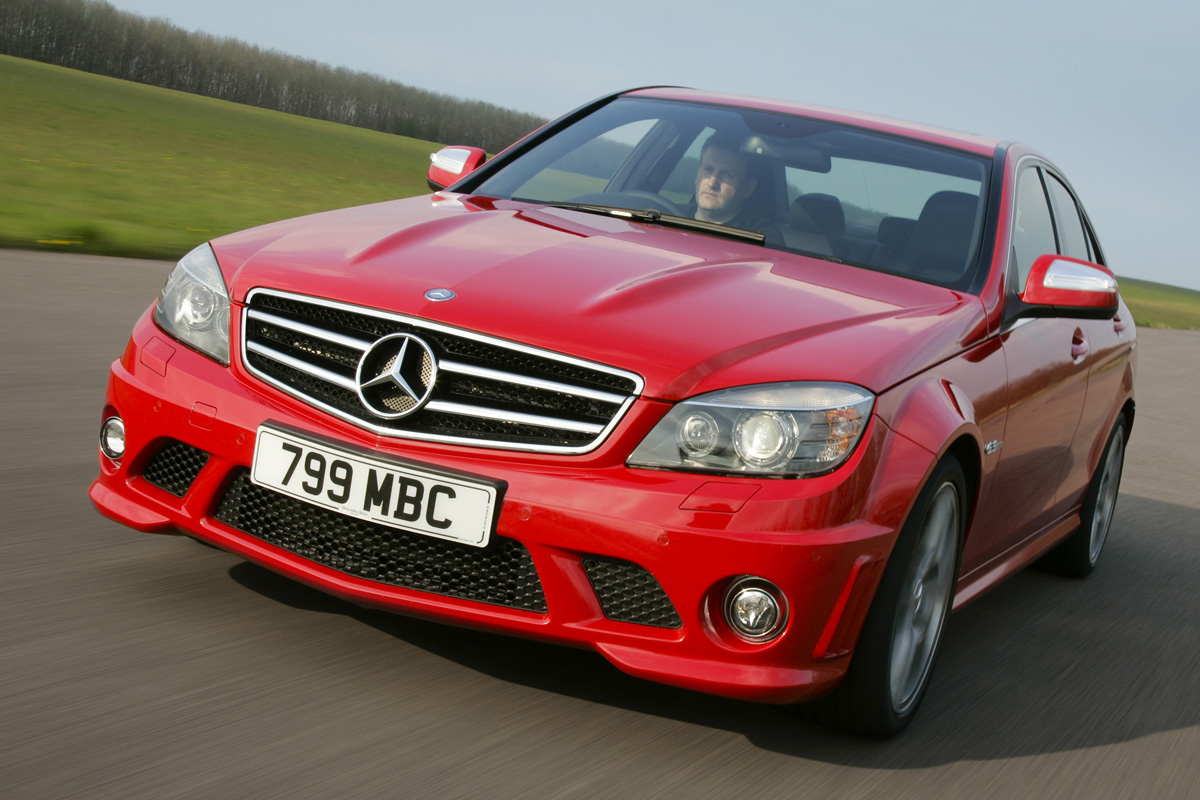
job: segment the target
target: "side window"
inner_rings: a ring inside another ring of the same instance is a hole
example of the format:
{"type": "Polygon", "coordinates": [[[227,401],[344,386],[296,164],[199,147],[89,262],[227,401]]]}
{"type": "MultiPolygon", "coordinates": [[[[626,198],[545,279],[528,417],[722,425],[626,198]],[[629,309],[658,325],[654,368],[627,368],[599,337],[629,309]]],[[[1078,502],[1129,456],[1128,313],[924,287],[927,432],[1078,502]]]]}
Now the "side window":
{"type": "Polygon", "coordinates": [[[705,126],[694,139],[688,149],[662,186],[660,194],[678,205],[683,206],[691,202],[695,193],[695,181],[703,144],[714,132],[713,128],[705,126]]]}
{"type": "Polygon", "coordinates": [[[1091,252],[1091,260],[1095,263],[1105,266],[1107,266],[1101,249],[1098,241],[1092,228],[1088,225],[1086,231],[1091,252]]]}
{"type": "Polygon", "coordinates": [[[1018,182],[1016,210],[1012,240],[1012,253],[1017,273],[1017,291],[1023,289],[1034,262],[1040,255],[1057,252],[1056,240],[1048,202],[1038,170],[1034,168],[1027,168],[1022,173],[1018,182]]]}
{"type": "Polygon", "coordinates": [[[1057,213],[1058,228],[1063,255],[1085,260],[1091,260],[1084,227],[1074,198],[1063,184],[1055,176],[1044,172],[1047,185],[1057,213]]]}

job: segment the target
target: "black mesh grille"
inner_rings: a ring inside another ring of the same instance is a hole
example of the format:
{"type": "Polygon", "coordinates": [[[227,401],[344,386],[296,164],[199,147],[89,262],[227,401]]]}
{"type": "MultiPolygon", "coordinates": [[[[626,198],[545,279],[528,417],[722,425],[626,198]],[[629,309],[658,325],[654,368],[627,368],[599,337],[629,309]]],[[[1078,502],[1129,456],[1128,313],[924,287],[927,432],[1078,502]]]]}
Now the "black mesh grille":
{"type": "Polygon", "coordinates": [[[639,389],[639,381],[629,374],[598,365],[594,368],[545,351],[536,351],[475,334],[451,332],[423,321],[261,290],[253,293],[245,320],[246,362],[253,373],[296,396],[379,433],[533,449],[581,452],[597,444],[639,389]],[[427,345],[441,367],[430,390],[427,405],[406,416],[391,419],[368,410],[355,389],[360,361],[377,340],[400,333],[412,334],[427,345]]]}
{"type": "Polygon", "coordinates": [[[682,622],[669,598],[653,575],[639,565],[629,562],[589,556],[582,559],[582,563],[606,617],[613,620],[666,628],[681,628],[682,622]]]}
{"type": "Polygon", "coordinates": [[[396,586],[545,614],[548,608],[529,550],[512,539],[494,536],[484,549],[401,531],[319,508],[251,483],[247,470],[240,470],[219,503],[216,518],[221,522],[316,563],[364,579],[396,586]]]}
{"type": "Polygon", "coordinates": [[[490,408],[546,414],[573,420],[606,424],[612,415],[612,408],[607,404],[594,400],[516,384],[448,373],[444,373],[438,381],[443,384],[442,392],[447,400],[463,403],[485,402],[490,408]]]}
{"type": "Polygon", "coordinates": [[[284,364],[276,363],[265,357],[254,353],[248,353],[248,364],[255,370],[265,374],[269,374],[291,387],[297,393],[331,407],[346,414],[357,415],[364,419],[368,416],[356,393],[352,391],[292,368],[284,364]]]}
{"type": "Polygon", "coordinates": [[[311,336],[282,328],[278,328],[266,323],[252,320],[248,328],[247,335],[252,339],[273,344],[282,348],[292,350],[326,359],[330,362],[330,366],[339,365],[345,368],[347,375],[353,375],[361,353],[351,348],[327,342],[311,336]]]}
{"type": "Polygon", "coordinates": [[[413,425],[409,428],[415,431],[514,444],[535,442],[546,445],[564,447],[587,444],[593,437],[585,433],[544,428],[518,423],[471,417],[459,417],[432,411],[422,414],[421,426],[413,425]]]}
{"type": "Polygon", "coordinates": [[[154,456],[143,471],[143,476],[146,481],[178,497],[184,497],[209,458],[208,454],[197,448],[179,441],[172,440],[163,446],[154,456]]]}

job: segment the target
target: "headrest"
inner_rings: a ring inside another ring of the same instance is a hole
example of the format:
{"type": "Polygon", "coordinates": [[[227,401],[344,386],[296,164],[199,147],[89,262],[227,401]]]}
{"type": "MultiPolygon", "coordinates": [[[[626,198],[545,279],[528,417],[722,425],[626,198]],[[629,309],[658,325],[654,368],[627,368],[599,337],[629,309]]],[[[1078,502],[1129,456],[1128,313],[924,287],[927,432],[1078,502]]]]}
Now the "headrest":
{"type": "Polygon", "coordinates": [[[789,225],[801,231],[816,233],[822,233],[822,229],[805,209],[796,201],[791,207],[789,214],[789,225]]]}
{"type": "Polygon", "coordinates": [[[877,231],[876,238],[883,245],[894,250],[902,250],[907,244],[917,223],[917,220],[897,217],[885,217],[880,221],[877,231]]]}
{"type": "Polygon", "coordinates": [[[827,236],[839,239],[845,236],[845,218],[841,203],[837,198],[831,195],[819,193],[812,193],[799,196],[793,204],[793,209],[800,206],[827,236]]]}
{"type": "Polygon", "coordinates": [[[919,274],[949,280],[961,276],[966,267],[969,247],[973,236],[976,214],[979,198],[970,194],[951,191],[934,193],[927,201],[915,226],[904,256],[905,263],[919,274]]]}

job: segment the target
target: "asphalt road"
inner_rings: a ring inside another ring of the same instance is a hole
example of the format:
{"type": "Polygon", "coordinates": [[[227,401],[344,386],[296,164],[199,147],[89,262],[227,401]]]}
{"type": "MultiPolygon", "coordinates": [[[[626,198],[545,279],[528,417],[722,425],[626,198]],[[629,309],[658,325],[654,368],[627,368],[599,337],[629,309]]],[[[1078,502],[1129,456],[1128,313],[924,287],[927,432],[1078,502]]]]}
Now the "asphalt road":
{"type": "Polygon", "coordinates": [[[1027,571],[953,616],[934,682],[916,723],[901,738],[883,743],[856,740],[801,722],[792,709],[752,705],[688,693],[625,677],[596,655],[389,616],[342,603],[186,538],[135,533],[97,515],[85,495],[96,468],[95,444],[107,364],[120,354],[132,322],[158,291],[171,265],[165,263],[0,251],[0,413],[10,454],[0,464],[0,792],[3,798],[641,798],[1200,798],[1200,427],[1193,412],[1200,392],[1200,332],[1141,331],[1138,408],[1115,525],[1100,569],[1084,582],[1027,571]]]}

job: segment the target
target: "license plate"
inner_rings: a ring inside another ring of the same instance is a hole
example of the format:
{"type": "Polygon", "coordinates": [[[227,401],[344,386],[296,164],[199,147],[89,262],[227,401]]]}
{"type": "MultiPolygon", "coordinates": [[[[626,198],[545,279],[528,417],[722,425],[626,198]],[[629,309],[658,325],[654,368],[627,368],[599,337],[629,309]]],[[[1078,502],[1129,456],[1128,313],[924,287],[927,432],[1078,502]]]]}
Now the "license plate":
{"type": "Polygon", "coordinates": [[[402,464],[333,446],[266,426],[258,428],[251,476],[253,482],[311,504],[394,528],[484,548],[493,529],[499,492],[496,485],[406,463],[402,464]]]}

